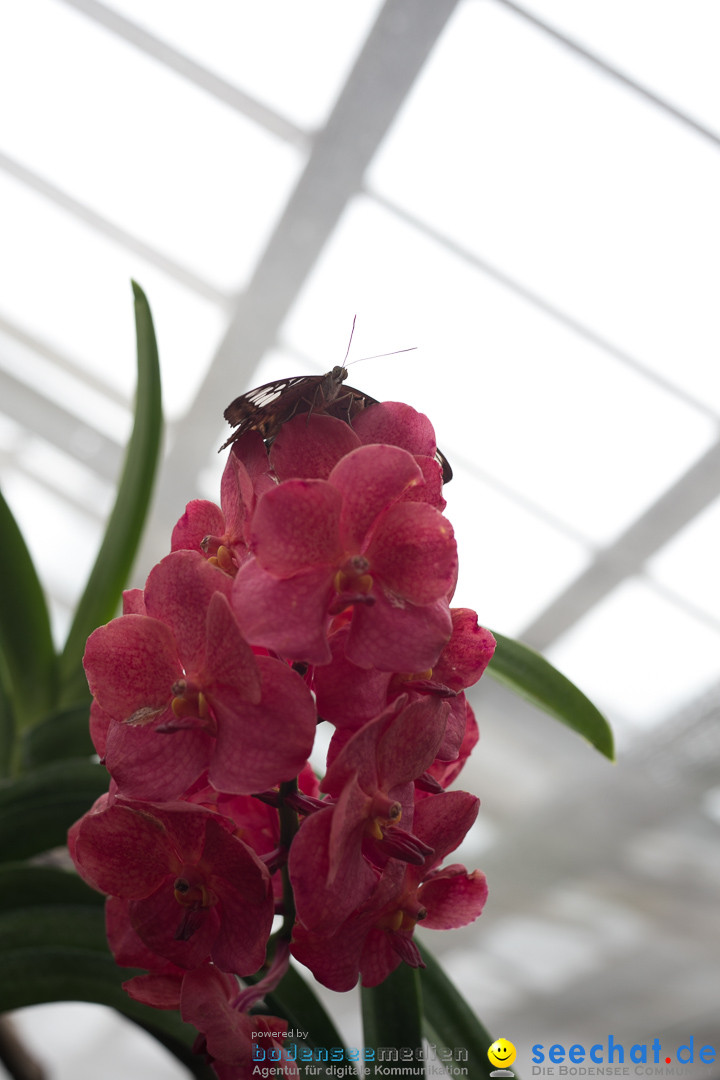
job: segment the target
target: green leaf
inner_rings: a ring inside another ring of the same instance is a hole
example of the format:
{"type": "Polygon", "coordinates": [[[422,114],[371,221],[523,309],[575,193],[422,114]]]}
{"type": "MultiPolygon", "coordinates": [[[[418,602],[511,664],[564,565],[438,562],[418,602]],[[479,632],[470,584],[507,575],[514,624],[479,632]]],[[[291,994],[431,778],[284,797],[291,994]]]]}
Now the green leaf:
{"type": "Polygon", "coordinates": [[[423,1003],[425,1033],[429,1043],[437,1047],[436,1052],[442,1061],[443,1051],[451,1052],[454,1063],[461,1067],[466,1067],[468,1075],[479,1080],[488,1080],[492,1068],[487,1057],[487,1051],[494,1040],[477,1018],[465,1000],[426,947],[418,945],[426,967],[420,970],[420,981],[423,1003]],[[465,1051],[468,1057],[464,1061],[465,1051]]]}
{"type": "Polygon", "coordinates": [[[48,712],[54,703],[57,681],[57,660],[52,639],[49,615],[42,588],[23,536],[4,498],[0,493],[0,548],[2,552],[0,563],[0,673],[6,696],[11,702],[17,728],[21,730],[48,712]]]}
{"type": "Polygon", "coordinates": [[[89,727],[89,707],[86,703],[60,710],[24,732],[21,742],[20,758],[23,771],[37,766],[70,758],[90,758],[95,752],[90,736],[89,727]]]}
{"type": "Polygon", "coordinates": [[[490,675],[587,739],[592,745],[609,759],[614,761],[614,746],[612,730],[604,716],[580,690],[538,653],[522,643],[493,632],[497,642],[494,656],[487,670],[490,675]]]}
{"type": "Polygon", "coordinates": [[[3,976],[0,992],[0,1009],[9,1010],[54,1001],[84,1001],[112,1007],[140,1026],[160,1042],[183,1063],[198,1080],[217,1080],[216,1073],[191,1051],[197,1032],[192,1026],[183,1022],[177,1012],[152,1009],[130,999],[120,984],[140,972],[134,969],[118,969],[111,956],[88,950],[58,946],[40,949],[19,949],[1,956],[3,976]]]}
{"type": "Polygon", "coordinates": [[[8,954],[26,951],[30,952],[60,945],[66,949],[93,950],[104,954],[107,950],[104,911],[102,907],[79,905],[57,905],[50,903],[42,905],[35,905],[27,909],[16,908],[0,912],[0,958],[8,954]]]}
{"type": "Polygon", "coordinates": [[[23,863],[0,865],[0,912],[19,908],[23,910],[48,905],[88,905],[102,908],[106,898],[92,889],[74,872],[60,869],[55,867],[30,865],[23,863]]]}
{"type": "MultiPolygon", "coordinates": [[[[310,985],[294,967],[290,966],[276,989],[263,995],[264,1008],[258,1010],[262,1013],[280,1017],[288,1022],[289,1029],[307,1032],[307,1038],[302,1040],[290,1038],[285,1045],[298,1042],[298,1053],[305,1048],[344,1049],[344,1043],[334,1024],[310,985]]],[[[336,1073],[331,1072],[332,1065],[325,1066],[322,1061],[316,1060],[311,1063],[298,1060],[297,1064],[302,1078],[311,1075],[321,1080],[336,1073]]],[[[262,977],[260,973],[242,980],[249,984],[256,983],[262,977]]]]}
{"type": "Polygon", "coordinates": [[[8,776],[11,772],[14,764],[14,749],[16,744],[15,721],[14,711],[3,675],[2,665],[0,662],[0,777],[8,776]]]}
{"type": "Polygon", "coordinates": [[[87,638],[94,629],[110,620],[114,616],[137,551],[148,511],[159,458],[162,429],[161,387],[157,347],[150,308],[142,289],[133,281],[137,346],[138,380],[134,427],[128,447],[116,500],[97,559],[76,612],[60,662],[61,690],[61,705],[73,705],[89,697],[82,666],[82,658],[87,638]]]}
{"type": "Polygon", "coordinates": [[[92,804],[108,788],[108,775],[103,767],[88,761],[72,760],[48,765],[21,776],[0,782],[0,859],[7,861],[21,860],[65,844],[68,828],[89,809],[92,804]]]}
{"type": "Polygon", "coordinates": [[[214,1072],[191,1051],[198,1032],[191,1026],[184,1023],[177,1012],[152,1009],[130,999],[120,984],[140,972],[135,969],[119,969],[109,952],[105,938],[103,908],[95,905],[50,905],[0,913],[0,968],[4,975],[0,983],[0,1012],[37,1004],[64,1000],[86,1001],[113,1007],[143,1028],[162,1043],[200,1080],[216,1080],[214,1072]]]}
{"type": "Polygon", "coordinates": [[[344,1043],[333,1022],[310,985],[296,969],[290,966],[276,990],[266,994],[264,999],[271,1014],[287,1019],[290,1029],[308,1031],[307,1046],[317,1047],[343,1047],[344,1043]]]}
{"type": "Polygon", "coordinates": [[[422,1003],[419,972],[402,962],[380,985],[371,988],[363,987],[361,991],[362,1012],[365,1047],[377,1050],[382,1047],[412,1053],[413,1059],[403,1062],[402,1057],[392,1063],[393,1075],[416,1077],[425,1071],[417,1072],[420,1059],[415,1052],[422,1053],[422,1003]]]}

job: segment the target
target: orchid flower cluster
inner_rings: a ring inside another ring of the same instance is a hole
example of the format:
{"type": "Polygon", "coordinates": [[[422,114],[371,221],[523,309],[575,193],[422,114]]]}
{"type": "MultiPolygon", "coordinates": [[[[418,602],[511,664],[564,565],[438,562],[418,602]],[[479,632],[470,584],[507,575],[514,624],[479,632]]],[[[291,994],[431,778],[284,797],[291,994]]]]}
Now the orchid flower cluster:
{"type": "Polygon", "coordinates": [[[366,407],[351,423],[319,412],[296,416],[282,427],[269,449],[255,430],[234,441],[222,476],[220,506],[202,499],[189,503],[172,536],[171,551],[150,573],[144,589],[125,592],[123,614],[90,635],[83,661],[93,698],[90,726],[94,744],[111,777],[109,791],[71,828],[68,846],[84,881],[107,895],[105,924],[116,963],[146,970],[124,984],[131,997],[160,1009],[176,1009],[200,1031],[199,1043],[221,1080],[249,1076],[253,1045],[261,1038],[290,1077],[299,1073],[282,1046],[288,1025],[284,1019],[250,1012],[281,980],[293,955],[325,986],[337,991],[380,984],[400,963],[423,966],[413,935],[416,923],[435,930],[463,926],[480,915],[488,892],[483,874],[444,860],[462,841],[478,812],[478,798],[450,789],[478,738],[476,722],[463,690],[479,679],[493,654],[494,640],[469,609],[449,607],[457,576],[456,543],[446,517],[434,432],[428,419],[403,403],[381,403],[366,407]],[[331,733],[322,778],[309,765],[319,728],[331,733]]]}

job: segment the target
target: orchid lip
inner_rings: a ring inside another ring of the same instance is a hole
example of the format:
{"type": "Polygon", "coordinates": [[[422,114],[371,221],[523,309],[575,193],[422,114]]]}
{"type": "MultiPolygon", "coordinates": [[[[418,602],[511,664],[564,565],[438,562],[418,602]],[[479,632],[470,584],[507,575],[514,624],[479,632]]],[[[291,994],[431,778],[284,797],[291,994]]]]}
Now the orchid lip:
{"type": "Polygon", "coordinates": [[[174,935],[175,941],[188,941],[198,930],[205,914],[205,909],[198,907],[188,908],[184,913],[174,935]]]}
{"type": "Polygon", "coordinates": [[[338,595],[335,601],[330,605],[329,612],[330,616],[339,615],[349,607],[358,604],[363,604],[371,607],[375,602],[375,597],[370,594],[353,592],[346,591],[338,595]]]}

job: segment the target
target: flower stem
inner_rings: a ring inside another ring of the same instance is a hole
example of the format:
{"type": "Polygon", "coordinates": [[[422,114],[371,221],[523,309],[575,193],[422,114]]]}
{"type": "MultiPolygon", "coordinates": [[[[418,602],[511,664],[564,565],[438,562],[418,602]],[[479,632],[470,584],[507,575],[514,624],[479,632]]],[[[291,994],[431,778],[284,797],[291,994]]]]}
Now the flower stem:
{"type": "MultiPolygon", "coordinates": [[[[288,851],[299,826],[297,812],[287,802],[288,798],[297,793],[297,778],[280,784],[280,805],[279,809],[280,823],[280,848],[288,851]]],[[[295,910],[294,895],[289,877],[287,859],[281,870],[283,882],[283,924],[278,934],[278,939],[290,941],[295,918],[295,910]]]]}

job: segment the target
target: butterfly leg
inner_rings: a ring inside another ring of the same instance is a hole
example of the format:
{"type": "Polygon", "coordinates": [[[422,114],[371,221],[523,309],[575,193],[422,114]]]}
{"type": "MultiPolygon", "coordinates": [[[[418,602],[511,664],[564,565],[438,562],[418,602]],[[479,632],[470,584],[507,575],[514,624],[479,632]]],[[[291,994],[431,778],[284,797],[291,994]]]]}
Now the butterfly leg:
{"type": "Polygon", "coordinates": [[[325,398],[322,384],[318,384],[315,388],[311,402],[306,398],[302,399],[308,406],[306,424],[309,424],[310,417],[318,406],[319,398],[323,406],[325,403],[325,398]]]}

